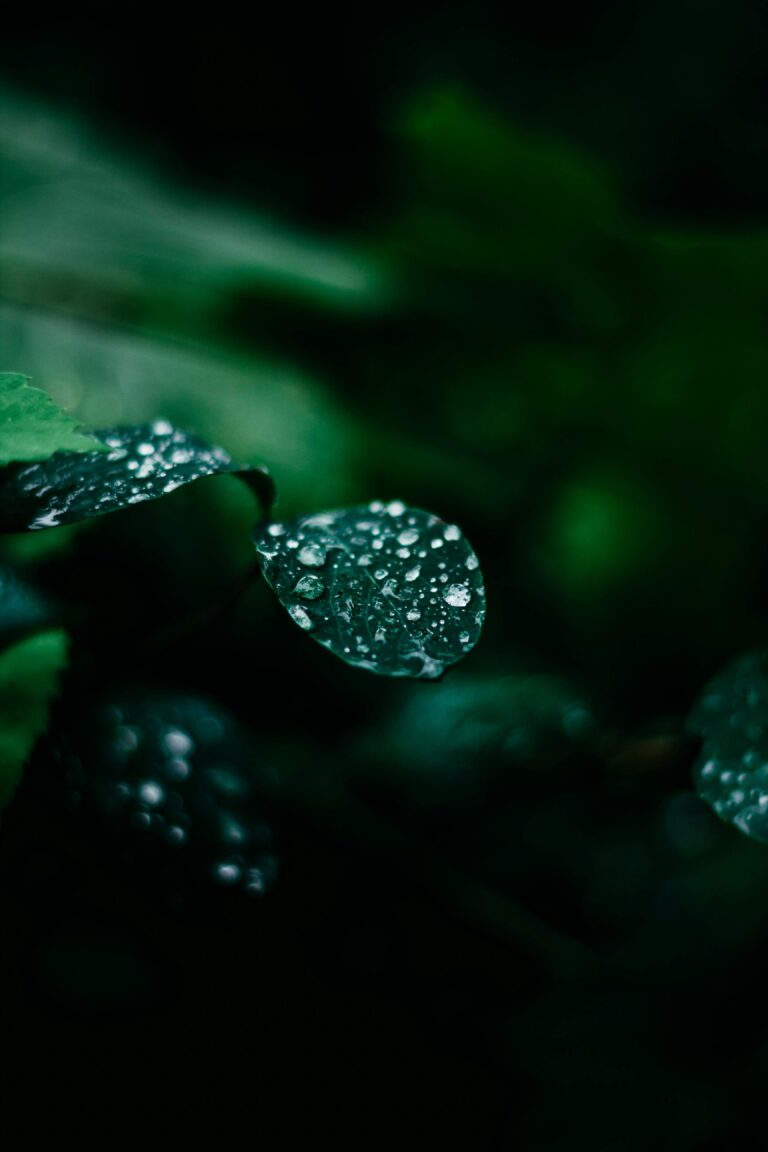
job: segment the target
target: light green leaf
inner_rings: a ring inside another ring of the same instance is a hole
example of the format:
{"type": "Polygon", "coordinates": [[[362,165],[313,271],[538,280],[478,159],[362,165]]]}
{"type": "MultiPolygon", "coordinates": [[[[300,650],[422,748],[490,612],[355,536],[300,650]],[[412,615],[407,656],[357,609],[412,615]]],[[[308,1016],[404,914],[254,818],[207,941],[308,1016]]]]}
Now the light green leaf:
{"type": "Polygon", "coordinates": [[[38,738],[47,726],[49,704],[57,690],[59,675],[66,663],[67,637],[63,630],[52,630],[23,640],[0,655],[0,811],[6,806],[20,781],[22,769],[38,738]]]}
{"type": "Polygon", "coordinates": [[[90,436],[79,431],[77,422],[60,409],[45,392],[31,386],[25,376],[15,373],[0,373],[0,466],[16,462],[26,462],[48,459],[55,451],[102,451],[107,450],[90,436]]]}

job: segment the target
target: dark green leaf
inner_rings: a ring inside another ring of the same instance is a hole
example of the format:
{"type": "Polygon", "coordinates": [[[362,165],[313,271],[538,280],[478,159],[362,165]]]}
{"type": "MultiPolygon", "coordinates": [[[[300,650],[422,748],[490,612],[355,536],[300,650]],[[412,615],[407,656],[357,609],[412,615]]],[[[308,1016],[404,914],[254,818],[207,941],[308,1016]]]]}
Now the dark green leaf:
{"type": "Polygon", "coordinates": [[[58,678],[66,660],[67,639],[64,632],[55,630],[28,637],[0,654],[0,811],[7,804],[16,788],[24,765],[47,721],[49,703],[57,688],[58,678]]]}
{"type": "Polygon", "coordinates": [[[108,451],[81,453],[59,452],[49,460],[23,467],[7,469],[0,481],[0,531],[15,532],[55,527],[111,512],[170,493],[181,486],[204,477],[221,473],[235,474],[253,487],[267,512],[274,497],[274,486],[264,469],[237,466],[226,452],[172,426],[166,421],[159,420],[147,426],[125,426],[96,433],[108,451]]]}
{"type": "Polygon", "coordinates": [[[68,788],[75,794],[74,799],[109,820],[116,831],[139,839],[151,851],[170,854],[189,853],[220,883],[258,896],[273,886],[277,873],[274,829],[265,816],[264,793],[272,790],[271,772],[260,765],[251,736],[229,714],[204,699],[182,695],[141,693],[116,700],[86,717],[85,746],[64,756],[68,788]]]}
{"type": "Polygon", "coordinates": [[[485,615],[485,594],[477,557],[459,529],[426,512],[395,501],[385,505],[379,502],[305,517],[290,523],[273,523],[257,528],[255,543],[264,575],[297,625],[348,663],[385,675],[435,679],[470,650],[478,640],[485,615]]]}
{"type": "Polygon", "coordinates": [[[56,451],[105,451],[94,438],[80,431],[78,423],[59,408],[45,392],[30,386],[26,377],[15,373],[0,373],[0,465],[48,459],[56,451]]]}
{"type": "Polygon", "coordinates": [[[719,817],[754,839],[768,843],[768,651],[746,654],[725,667],[705,688],[689,718],[689,728],[703,739],[703,746],[694,768],[694,780],[698,793],[714,810],[719,817]]]}
{"type": "Polygon", "coordinates": [[[486,790],[489,780],[520,776],[521,768],[530,767],[536,772],[567,761],[576,747],[594,732],[594,714],[581,695],[561,679],[545,674],[518,674],[476,678],[458,673],[425,694],[415,686],[380,726],[367,730],[355,742],[355,749],[387,782],[398,781],[417,798],[462,797],[486,790]]]}
{"type": "Polygon", "coordinates": [[[20,580],[14,571],[4,565],[0,565],[0,650],[30,632],[39,630],[43,626],[50,623],[50,613],[43,599],[31,588],[20,580]]]}

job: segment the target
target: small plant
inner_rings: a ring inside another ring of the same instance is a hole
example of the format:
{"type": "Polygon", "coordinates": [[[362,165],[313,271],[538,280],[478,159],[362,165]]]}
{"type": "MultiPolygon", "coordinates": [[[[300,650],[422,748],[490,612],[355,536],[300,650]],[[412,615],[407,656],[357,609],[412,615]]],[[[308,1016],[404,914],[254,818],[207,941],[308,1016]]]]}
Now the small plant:
{"type": "MultiPolygon", "coordinates": [[[[277,490],[265,467],[239,465],[224,451],[160,419],[144,426],[126,426],[85,433],[50,398],[18,374],[1,374],[0,379],[0,532],[33,532],[75,523],[165,496],[198,479],[222,473],[233,475],[249,486],[259,502],[262,514],[253,533],[259,568],[296,625],[348,664],[387,676],[435,679],[473,648],[479,637],[485,615],[485,593],[478,559],[458,527],[397,500],[316,513],[286,524],[271,518],[277,490]]],[[[67,640],[59,629],[5,652],[0,682],[15,680],[18,662],[30,657],[25,644],[32,644],[39,666],[22,736],[5,736],[14,746],[6,750],[3,770],[6,800],[44,718],[43,702],[51,695],[55,669],[62,663],[67,640]]],[[[41,602],[8,573],[4,589],[5,639],[40,630],[48,621],[41,602]]]]}

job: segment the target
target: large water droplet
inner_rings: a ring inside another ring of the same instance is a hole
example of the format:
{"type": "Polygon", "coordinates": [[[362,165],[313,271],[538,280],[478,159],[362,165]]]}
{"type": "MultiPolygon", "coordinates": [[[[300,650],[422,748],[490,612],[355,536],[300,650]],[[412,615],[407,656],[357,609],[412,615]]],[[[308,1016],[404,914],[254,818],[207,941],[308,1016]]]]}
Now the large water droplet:
{"type": "Polygon", "coordinates": [[[467,605],[471,598],[471,593],[468,587],[462,584],[451,584],[445,591],[443,595],[444,601],[452,607],[463,607],[467,605]]]}
{"type": "Polygon", "coordinates": [[[309,567],[320,567],[324,565],[327,555],[325,546],[314,542],[310,542],[305,545],[298,551],[297,556],[298,561],[303,565],[309,567]]]}
{"type": "Polygon", "coordinates": [[[405,580],[411,582],[417,580],[420,574],[421,569],[419,565],[417,565],[405,572],[405,580]]]}
{"type": "Polygon", "coordinates": [[[398,543],[404,546],[409,546],[418,542],[419,534],[416,530],[410,529],[405,529],[397,536],[398,543]]]}
{"type": "Polygon", "coordinates": [[[325,591],[325,585],[323,580],[320,576],[311,573],[301,577],[295,586],[294,591],[297,595],[305,599],[314,600],[322,596],[325,591]]]}
{"type": "Polygon", "coordinates": [[[299,626],[305,630],[310,630],[313,626],[313,621],[309,615],[303,607],[297,605],[293,605],[288,608],[289,613],[292,618],[299,626]]]}

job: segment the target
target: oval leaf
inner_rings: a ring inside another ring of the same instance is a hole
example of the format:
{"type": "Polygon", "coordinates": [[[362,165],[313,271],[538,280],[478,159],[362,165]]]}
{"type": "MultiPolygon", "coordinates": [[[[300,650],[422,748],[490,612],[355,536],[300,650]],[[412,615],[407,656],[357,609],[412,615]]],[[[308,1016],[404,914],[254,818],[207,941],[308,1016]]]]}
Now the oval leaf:
{"type": "Polygon", "coordinates": [[[689,729],[703,738],[703,746],[694,767],[694,781],[698,793],[720,818],[754,839],[768,843],[768,652],[760,651],[743,656],[725,667],[704,689],[689,718],[689,729]]]}
{"type": "Polygon", "coordinates": [[[134,838],[154,853],[191,856],[221,885],[259,896],[272,887],[276,879],[275,833],[271,820],[266,819],[263,792],[270,789],[269,771],[258,768],[250,734],[222,709],[204,699],[185,695],[140,693],[116,700],[87,717],[87,745],[64,755],[66,785],[76,806],[84,803],[117,831],[134,838]]]}
{"type": "Polygon", "coordinates": [[[259,525],[254,539],[263,573],[296,624],[348,663],[384,675],[434,679],[473,648],[479,637],[485,615],[485,593],[477,557],[459,529],[426,512],[395,501],[385,505],[379,502],[308,516],[293,522],[259,525]]]}
{"type": "Polygon", "coordinates": [[[168,494],[182,486],[204,477],[221,473],[236,474],[253,488],[267,513],[274,499],[274,486],[265,469],[237,466],[226,452],[174,427],[166,421],[160,420],[145,426],[127,426],[101,431],[95,434],[107,450],[83,453],[59,452],[41,463],[6,469],[0,478],[0,531],[15,532],[55,527],[115,511],[168,494]]]}
{"type": "Polygon", "coordinates": [[[45,459],[58,451],[104,451],[94,437],[80,430],[77,422],[60,409],[46,393],[29,385],[27,377],[14,373],[0,373],[0,465],[22,461],[26,462],[45,459]]]}

